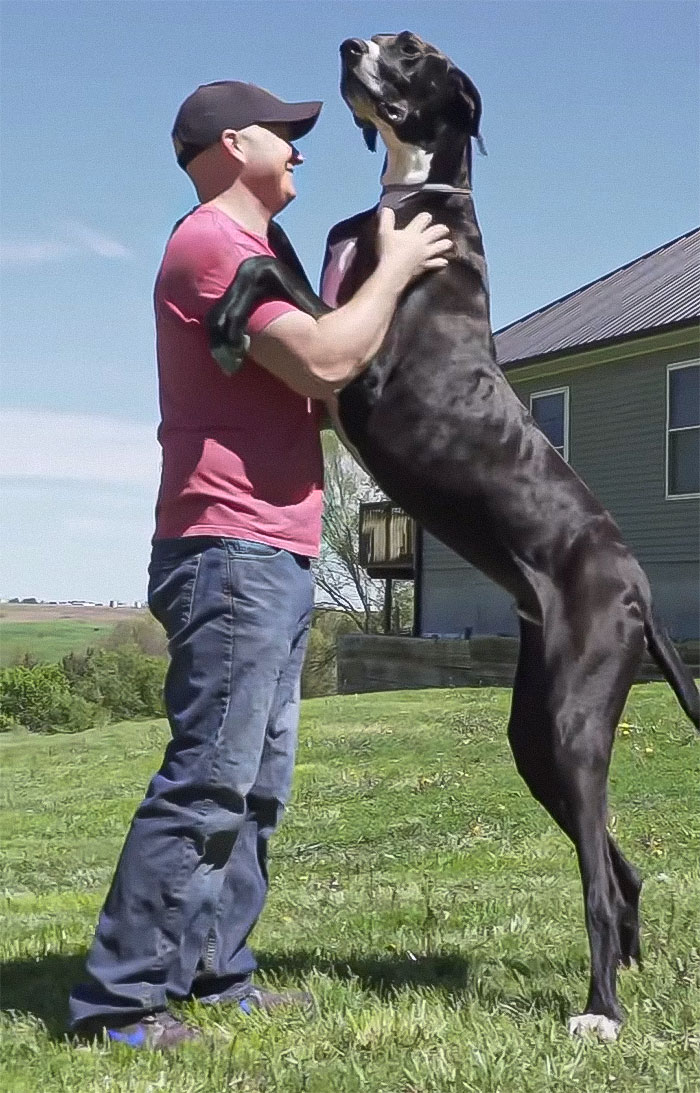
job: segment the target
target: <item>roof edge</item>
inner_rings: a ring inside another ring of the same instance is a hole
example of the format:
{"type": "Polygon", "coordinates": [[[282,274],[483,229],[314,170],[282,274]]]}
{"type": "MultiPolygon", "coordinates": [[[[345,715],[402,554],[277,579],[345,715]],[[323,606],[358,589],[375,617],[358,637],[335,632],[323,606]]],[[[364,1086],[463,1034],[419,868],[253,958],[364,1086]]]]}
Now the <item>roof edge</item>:
{"type": "MultiPolygon", "coordinates": [[[[695,329],[697,333],[696,339],[691,338],[683,340],[680,344],[691,345],[696,341],[700,351],[700,321],[697,317],[651,327],[624,335],[556,350],[549,353],[497,363],[504,374],[524,368],[543,368],[558,361],[564,364],[574,358],[600,353],[607,349],[625,349],[637,342],[664,335],[671,335],[695,329]]],[[[672,340],[669,336],[670,345],[662,344],[655,348],[660,350],[673,348],[672,340]]],[[[630,356],[639,354],[622,352],[618,356],[630,356]]],[[[644,348],[640,348],[639,353],[644,352],[644,348]]],[[[654,347],[650,347],[650,351],[654,351],[654,347]]]]}
{"type": "Polygon", "coordinates": [[[535,316],[543,314],[550,309],[576,296],[595,285],[604,283],[608,279],[642,261],[670,247],[684,239],[691,237],[700,231],[700,225],[680,235],[627,262],[554,300],[524,315],[494,332],[494,338],[528,320],[535,316]]]}

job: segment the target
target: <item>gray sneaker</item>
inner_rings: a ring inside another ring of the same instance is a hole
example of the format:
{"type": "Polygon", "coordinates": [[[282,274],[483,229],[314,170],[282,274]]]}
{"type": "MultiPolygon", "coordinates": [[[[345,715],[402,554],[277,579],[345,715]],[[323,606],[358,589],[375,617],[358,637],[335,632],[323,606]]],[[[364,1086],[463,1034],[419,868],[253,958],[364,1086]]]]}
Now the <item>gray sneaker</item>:
{"type": "Polygon", "coordinates": [[[256,1010],[271,1012],[284,1008],[290,1008],[294,1007],[310,1011],[314,1006],[314,998],[309,992],[298,990],[289,990],[281,992],[276,992],[268,989],[250,985],[246,985],[243,990],[239,987],[217,994],[206,995],[197,999],[199,1003],[206,1005],[225,1005],[236,1004],[243,1013],[249,1014],[256,1010]]]}
{"type": "Polygon", "coordinates": [[[202,1040],[201,1032],[185,1024],[168,1011],[164,1010],[143,1017],[134,1022],[126,1024],[111,1024],[108,1017],[84,1022],[75,1028],[75,1035],[82,1041],[91,1041],[105,1038],[112,1042],[122,1043],[134,1048],[150,1050],[161,1050],[176,1047],[185,1042],[202,1040]]]}

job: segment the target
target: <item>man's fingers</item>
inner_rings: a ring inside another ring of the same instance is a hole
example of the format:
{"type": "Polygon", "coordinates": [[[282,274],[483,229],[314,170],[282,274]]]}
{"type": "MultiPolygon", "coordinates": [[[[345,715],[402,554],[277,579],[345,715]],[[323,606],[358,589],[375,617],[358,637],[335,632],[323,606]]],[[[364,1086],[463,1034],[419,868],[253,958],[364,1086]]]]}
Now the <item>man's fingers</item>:
{"type": "Polygon", "coordinates": [[[435,239],[436,240],[449,236],[449,229],[447,225],[439,223],[441,224],[432,224],[425,229],[423,233],[424,237],[431,240],[435,239]]]}
{"type": "Polygon", "coordinates": [[[423,264],[423,269],[437,269],[446,267],[449,263],[448,259],[443,257],[437,257],[435,258],[427,259],[423,264]]]}
{"type": "Polygon", "coordinates": [[[395,215],[394,210],[388,207],[385,207],[379,210],[379,229],[382,231],[388,231],[393,230],[395,223],[395,215]]]}
{"type": "Polygon", "coordinates": [[[454,250],[454,243],[449,237],[439,239],[432,241],[431,248],[435,253],[446,254],[454,250]]]}
{"type": "Polygon", "coordinates": [[[424,211],[419,213],[411,220],[407,226],[408,229],[413,229],[421,231],[423,230],[432,223],[432,215],[429,213],[424,211]]]}

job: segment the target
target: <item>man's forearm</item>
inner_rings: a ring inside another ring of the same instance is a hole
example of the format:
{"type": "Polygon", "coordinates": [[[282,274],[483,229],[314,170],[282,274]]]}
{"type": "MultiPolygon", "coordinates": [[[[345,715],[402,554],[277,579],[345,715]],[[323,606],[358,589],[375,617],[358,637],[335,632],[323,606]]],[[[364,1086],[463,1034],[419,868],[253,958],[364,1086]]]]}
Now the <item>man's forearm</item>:
{"type": "Polygon", "coordinates": [[[315,377],[339,390],[359,375],[379,349],[390,325],[400,296],[406,281],[387,263],[385,267],[379,266],[348,303],[330,313],[319,318],[316,323],[316,335],[311,352],[311,364],[315,377]]]}

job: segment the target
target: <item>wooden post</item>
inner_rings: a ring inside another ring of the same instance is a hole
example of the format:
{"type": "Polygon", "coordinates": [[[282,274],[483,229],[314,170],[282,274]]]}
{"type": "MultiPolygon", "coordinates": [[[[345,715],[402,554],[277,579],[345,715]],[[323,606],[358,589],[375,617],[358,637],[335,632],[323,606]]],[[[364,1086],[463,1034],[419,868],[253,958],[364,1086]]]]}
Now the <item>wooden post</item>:
{"type": "Polygon", "coordinates": [[[385,583],[385,587],[383,611],[383,630],[385,634],[391,633],[392,626],[391,614],[392,616],[392,578],[386,578],[385,583]]]}

